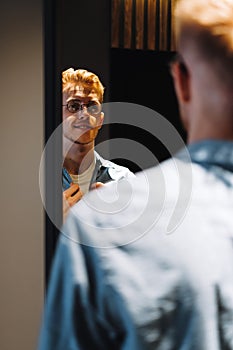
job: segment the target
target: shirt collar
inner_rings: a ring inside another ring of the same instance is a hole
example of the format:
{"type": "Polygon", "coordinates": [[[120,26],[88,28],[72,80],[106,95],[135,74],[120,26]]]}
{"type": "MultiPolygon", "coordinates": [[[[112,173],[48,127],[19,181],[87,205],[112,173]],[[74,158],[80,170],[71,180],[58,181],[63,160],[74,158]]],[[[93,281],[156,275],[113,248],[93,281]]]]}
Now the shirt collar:
{"type": "Polygon", "coordinates": [[[188,149],[192,162],[197,163],[204,166],[204,167],[217,166],[233,172],[233,141],[213,140],[206,140],[194,143],[193,143],[188,146],[188,149]]]}

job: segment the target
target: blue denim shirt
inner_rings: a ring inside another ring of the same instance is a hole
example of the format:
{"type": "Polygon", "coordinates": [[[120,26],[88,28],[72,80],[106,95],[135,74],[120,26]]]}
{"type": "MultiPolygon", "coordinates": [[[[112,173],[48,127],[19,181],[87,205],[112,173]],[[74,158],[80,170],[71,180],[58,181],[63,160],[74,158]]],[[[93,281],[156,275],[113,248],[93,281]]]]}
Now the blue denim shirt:
{"type": "MultiPolygon", "coordinates": [[[[204,141],[189,146],[193,166],[193,189],[192,200],[183,221],[172,235],[164,235],[164,222],[169,213],[169,207],[165,209],[159,220],[139,239],[124,245],[113,244],[110,248],[95,248],[96,236],[102,233],[109,242],[114,238],[131,230],[136,232],[141,224],[135,221],[119,230],[119,226],[126,220],[124,211],[117,212],[110,218],[95,212],[83,203],[76,206],[67,221],[59,241],[52,271],[39,343],[39,350],[73,350],[116,349],[139,350],[153,349],[160,350],[216,350],[233,349],[233,221],[232,217],[233,197],[233,142],[213,141],[204,141]],[[83,237],[89,237],[89,245],[79,244],[83,237]],[[113,231],[117,236],[111,236],[113,231]]],[[[149,206],[143,215],[146,222],[156,215],[156,194],[159,190],[156,175],[156,168],[144,172],[154,180],[151,196],[155,199],[154,206],[149,206]]],[[[145,188],[136,185],[130,217],[134,216],[145,188]]],[[[170,170],[170,161],[166,161],[165,170],[172,183],[173,174],[170,170]]],[[[184,152],[179,152],[178,158],[185,162],[184,152]]],[[[108,187],[102,191],[106,196],[112,188],[108,187]]],[[[172,197],[174,193],[167,193],[168,197],[172,197]]],[[[140,173],[137,177],[141,183],[140,173]]]]}
{"type": "MultiPolygon", "coordinates": [[[[232,179],[231,174],[229,174],[233,172],[233,160],[232,143],[231,141],[211,140],[204,140],[204,141],[191,144],[188,148],[189,152],[192,162],[200,165],[209,171],[215,174],[222,181],[229,186],[232,186],[232,179]]],[[[186,156],[186,152],[180,151],[177,156],[180,159],[184,161],[189,161],[186,156]]]]}

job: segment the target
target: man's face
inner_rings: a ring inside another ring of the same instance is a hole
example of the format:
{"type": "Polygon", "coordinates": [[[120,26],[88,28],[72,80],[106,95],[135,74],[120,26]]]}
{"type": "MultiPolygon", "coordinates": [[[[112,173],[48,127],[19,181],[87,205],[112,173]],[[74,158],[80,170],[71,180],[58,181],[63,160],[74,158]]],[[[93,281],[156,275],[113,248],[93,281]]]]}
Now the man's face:
{"type": "Polygon", "coordinates": [[[104,115],[101,111],[101,104],[98,98],[98,95],[96,91],[92,90],[88,86],[81,84],[70,84],[63,92],[63,134],[66,138],[75,143],[88,144],[94,141],[103,122],[104,115]]]}

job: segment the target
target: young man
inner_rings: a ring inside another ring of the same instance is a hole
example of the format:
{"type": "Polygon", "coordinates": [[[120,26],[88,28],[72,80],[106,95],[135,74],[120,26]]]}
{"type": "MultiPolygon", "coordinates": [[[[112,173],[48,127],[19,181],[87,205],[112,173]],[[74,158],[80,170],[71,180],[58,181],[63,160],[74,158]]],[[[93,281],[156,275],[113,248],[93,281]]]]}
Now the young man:
{"type": "Polygon", "coordinates": [[[75,70],[71,68],[62,72],[63,102],[63,155],[64,159],[63,178],[63,210],[64,218],[66,217],[70,207],[80,200],[91,188],[98,187],[102,184],[110,181],[117,180],[127,177],[134,176],[128,169],[103,159],[94,149],[96,137],[103,123],[104,115],[102,108],[104,88],[98,77],[93,73],[83,69],[75,70]]]}
{"type": "MultiPolygon", "coordinates": [[[[59,243],[48,294],[45,316],[41,337],[40,350],[82,349],[187,350],[214,350],[233,349],[233,221],[232,217],[233,199],[233,0],[179,0],[176,9],[176,25],[178,56],[171,69],[179,104],[180,114],[188,133],[188,146],[192,163],[188,164],[185,159],[178,162],[184,174],[189,174],[188,169],[192,169],[192,196],[182,221],[168,234],[167,226],[173,216],[173,203],[178,197],[181,182],[189,191],[187,175],[177,180],[172,158],[161,165],[165,179],[167,192],[160,191],[158,167],[146,171],[132,180],[133,202],[130,208],[124,208],[113,215],[97,213],[90,206],[79,203],[72,211],[59,243]],[[149,197],[146,210],[140,215],[140,204],[147,189],[142,174],[150,180],[149,197]],[[124,240],[131,233],[141,233],[140,239],[124,240]],[[163,193],[165,198],[162,207],[159,201],[163,193]],[[125,225],[127,216],[132,222],[125,225]]],[[[186,191],[176,203],[176,213],[182,212],[186,191]]],[[[124,180],[121,184],[123,190],[120,194],[123,203],[127,193],[124,180]]],[[[100,190],[107,200],[110,195],[111,186],[100,190]]],[[[95,200],[93,191],[88,198],[92,204],[95,200]]]]}

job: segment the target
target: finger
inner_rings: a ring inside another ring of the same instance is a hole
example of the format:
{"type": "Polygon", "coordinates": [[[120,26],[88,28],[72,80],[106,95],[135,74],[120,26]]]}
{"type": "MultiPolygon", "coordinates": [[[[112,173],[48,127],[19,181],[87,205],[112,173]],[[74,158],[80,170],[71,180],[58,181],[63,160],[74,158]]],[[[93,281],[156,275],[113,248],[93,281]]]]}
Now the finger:
{"type": "Polygon", "coordinates": [[[65,196],[66,200],[67,199],[73,195],[79,190],[79,185],[77,184],[73,184],[69,187],[71,188],[69,188],[63,192],[65,196]]]}
{"type": "Polygon", "coordinates": [[[67,200],[70,206],[72,206],[80,200],[83,196],[83,194],[81,190],[79,190],[76,194],[71,197],[70,196],[67,200]]]}

